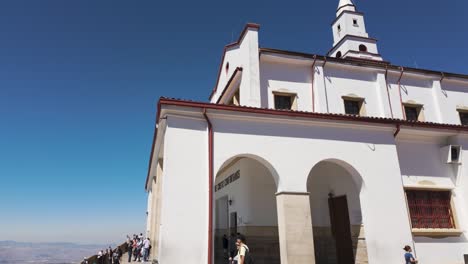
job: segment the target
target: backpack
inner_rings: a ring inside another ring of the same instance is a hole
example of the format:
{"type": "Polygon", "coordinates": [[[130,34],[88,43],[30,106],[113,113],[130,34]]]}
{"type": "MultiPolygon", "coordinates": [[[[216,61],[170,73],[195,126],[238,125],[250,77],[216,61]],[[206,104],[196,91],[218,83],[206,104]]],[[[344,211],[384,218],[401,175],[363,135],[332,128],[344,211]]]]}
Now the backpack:
{"type": "Polygon", "coordinates": [[[245,258],[244,261],[245,264],[255,264],[255,260],[254,259],[250,253],[248,248],[246,246],[245,248],[246,250],[244,258],[245,258]]]}

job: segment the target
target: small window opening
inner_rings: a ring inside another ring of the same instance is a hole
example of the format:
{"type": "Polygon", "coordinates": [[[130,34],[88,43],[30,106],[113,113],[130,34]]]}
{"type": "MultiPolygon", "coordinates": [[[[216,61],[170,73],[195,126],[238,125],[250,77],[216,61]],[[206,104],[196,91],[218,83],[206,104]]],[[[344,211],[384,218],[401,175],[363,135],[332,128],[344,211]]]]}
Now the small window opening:
{"type": "Polygon", "coordinates": [[[460,111],[459,113],[461,124],[465,126],[468,126],[468,111],[466,112],[464,112],[460,111]]]}
{"type": "Polygon", "coordinates": [[[365,45],[361,44],[360,46],[359,44],[359,51],[363,52],[367,52],[367,47],[365,45]]]}
{"type": "Polygon", "coordinates": [[[421,121],[421,116],[422,106],[414,105],[405,105],[404,107],[406,118],[406,120],[411,121],[421,121]]]}
{"type": "Polygon", "coordinates": [[[353,19],[353,24],[354,26],[358,26],[358,20],[357,19],[353,19]]]}
{"type": "Polygon", "coordinates": [[[229,62],[227,62],[225,68],[226,75],[228,73],[229,69],[229,62]]]}
{"type": "Polygon", "coordinates": [[[293,110],[294,107],[295,95],[291,94],[276,94],[275,93],[274,98],[275,109],[286,110],[293,110]]]}
{"type": "Polygon", "coordinates": [[[336,54],[336,58],[341,58],[342,56],[341,50],[340,52],[339,50],[336,54]]]}
{"type": "Polygon", "coordinates": [[[337,27],[339,33],[341,30],[341,26],[339,25],[337,27]]]}
{"type": "Polygon", "coordinates": [[[361,109],[363,101],[364,100],[358,100],[344,99],[344,101],[345,113],[349,115],[355,115],[359,116],[361,113],[361,109]]]}
{"type": "Polygon", "coordinates": [[[458,162],[459,160],[459,156],[460,148],[457,146],[451,146],[451,161],[454,162],[458,162]]]}

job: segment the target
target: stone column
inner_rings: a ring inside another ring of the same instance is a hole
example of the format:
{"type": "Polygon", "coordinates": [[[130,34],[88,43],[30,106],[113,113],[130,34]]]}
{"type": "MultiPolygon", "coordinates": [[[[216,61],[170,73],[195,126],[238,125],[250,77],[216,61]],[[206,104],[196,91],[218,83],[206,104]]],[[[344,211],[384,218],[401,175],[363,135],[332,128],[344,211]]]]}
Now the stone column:
{"type": "Polygon", "coordinates": [[[309,193],[301,193],[279,192],[276,197],[277,201],[278,223],[278,228],[280,245],[281,263],[284,264],[315,264],[314,246],[313,237],[309,193]]]}

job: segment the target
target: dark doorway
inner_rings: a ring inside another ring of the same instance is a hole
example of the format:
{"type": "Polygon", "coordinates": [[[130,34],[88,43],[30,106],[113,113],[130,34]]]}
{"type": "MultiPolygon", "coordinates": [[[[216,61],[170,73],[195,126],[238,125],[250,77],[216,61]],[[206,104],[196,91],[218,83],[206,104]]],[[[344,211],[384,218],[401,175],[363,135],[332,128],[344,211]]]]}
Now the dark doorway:
{"type": "Polygon", "coordinates": [[[329,208],[331,227],[336,246],[337,262],[339,264],[354,264],[354,257],[349,216],[347,200],[346,196],[340,196],[336,197],[330,197],[328,201],[329,201],[329,208]]]}
{"type": "Polygon", "coordinates": [[[236,236],[237,232],[237,212],[231,212],[230,215],[230,232],[231,234],[235,234],[236,236]]]}

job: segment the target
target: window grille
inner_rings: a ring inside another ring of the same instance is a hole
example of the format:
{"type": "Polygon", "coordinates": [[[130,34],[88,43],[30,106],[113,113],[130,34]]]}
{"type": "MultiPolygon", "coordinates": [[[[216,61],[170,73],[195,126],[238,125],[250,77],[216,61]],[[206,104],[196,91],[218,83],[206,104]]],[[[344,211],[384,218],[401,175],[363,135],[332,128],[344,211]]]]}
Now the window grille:
{"type": "Polygon", "coordinates": [[[461,123],[463,125],[468,126],[468,112],[459,112],[461,123]]]}
{"type": "Polygon", "coordinates": [[[360,115],[360,108],[361,102],[354,100],[344,100],[345,113],[351,115],[360,115]]]}
{"type": "Polygon", "coordinates": [[[292,109],[292,104],[293,99],[292,96],[286,95],[274,95],[275,109],[290,110],[292,109]]]}
{"type": "Polygon", "coordinates": [[[412,224],[412,228],[423,229],[451,229],[455,227],[451,205],[451,191],[439,191],[417,190],[406,190],[407,197],[411,220],[412,224]]]}

